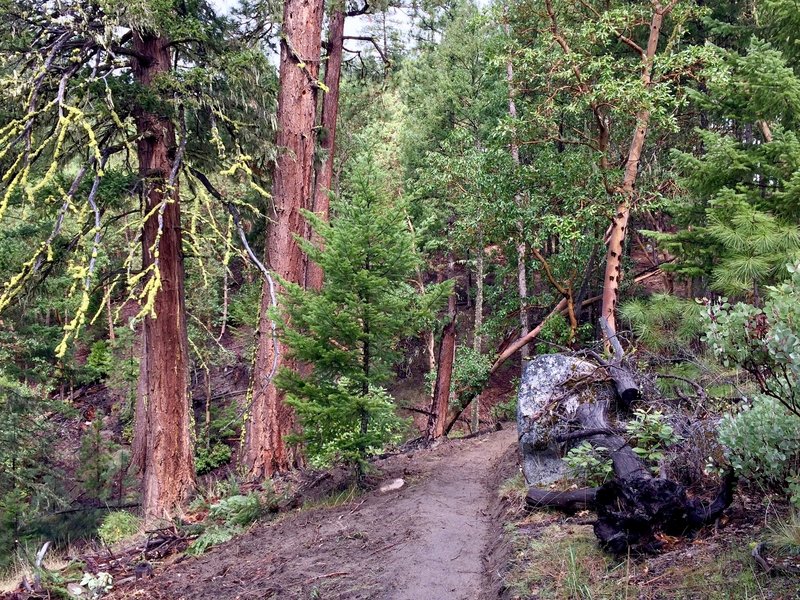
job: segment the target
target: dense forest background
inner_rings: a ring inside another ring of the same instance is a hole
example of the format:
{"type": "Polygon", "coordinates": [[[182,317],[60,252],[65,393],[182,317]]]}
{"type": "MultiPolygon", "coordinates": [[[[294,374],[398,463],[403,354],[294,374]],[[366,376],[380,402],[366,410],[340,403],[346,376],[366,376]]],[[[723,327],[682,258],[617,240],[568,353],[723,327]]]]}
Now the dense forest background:
{"type": "Polygon", "coordinates": [[[220,11],[200,0],[0,0],[0,461],[0,568],[9,566],[27,544],[92,536],[111,508],[127,508],[146,517],[172,517],[215,480],[258,483],[301,466],[349,465],[362,478],[372,456],[419,436],[431,440],[514,415],[513,398],[481,397],[491,378],[519,378],[519,361],[543,353],[588,349],[602,354],[610,336],[622,339],[628,360],[665,395],[683,401],[695,415],[713,416],[713,439],[698,466],[708,477],[732,467],[744,481],[800,506],[800,228],[800,13],[792,0],[517,0],[478,6],[465,0],[412,2],[245,1],[220,11]]]}

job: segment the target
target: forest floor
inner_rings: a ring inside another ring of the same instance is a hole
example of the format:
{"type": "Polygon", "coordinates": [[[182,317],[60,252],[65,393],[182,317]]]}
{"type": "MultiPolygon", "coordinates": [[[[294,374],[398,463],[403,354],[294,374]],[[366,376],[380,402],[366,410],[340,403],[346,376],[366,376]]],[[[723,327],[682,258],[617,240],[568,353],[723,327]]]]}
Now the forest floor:
{"type": "Polygon", "coordinates": [[[402,488],[381,492],[381,484],[342,505],[309,507],[285,515],[272,522],[255,526],[246,534],[197,558],[190,558],[132,586],[116,590],[112,597],[119,599],[147,598],[156,600],[251,599],[385,599],[398,600],[497,598],[492,576],[494,556],[503,536],[497,488],[516,466],[516,428],[507,424],[505,429],[468,439],[447,441],[434,448],[392,456],[375,463],[382,484],[403,478],[402,488]]]}

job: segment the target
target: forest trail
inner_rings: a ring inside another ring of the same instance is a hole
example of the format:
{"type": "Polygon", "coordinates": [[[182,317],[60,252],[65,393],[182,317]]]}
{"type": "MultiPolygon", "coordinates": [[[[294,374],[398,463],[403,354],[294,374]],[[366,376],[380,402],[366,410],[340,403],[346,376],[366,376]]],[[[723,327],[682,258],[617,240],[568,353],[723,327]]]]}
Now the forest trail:
{"type": "Polygon", "coordinates": [[[500,474],[508,471],[511,449],[517,441],[515,428],[508,426],[503,430],[471,439],[448,441],[436,448],[390,457],[378,465],[388,481],[401,476],[406,482],[401,489],[382,493],[376,489],[342,506],[299,511],[255,528],[247,534],[200,557],[172,566],[137,589],[118,590],[114,598],[145,598],[179,600],[230,599],[280,599],[471,600],[489,597],[486,562],[493,540],[492,506],[496,504],[500,474]]]}

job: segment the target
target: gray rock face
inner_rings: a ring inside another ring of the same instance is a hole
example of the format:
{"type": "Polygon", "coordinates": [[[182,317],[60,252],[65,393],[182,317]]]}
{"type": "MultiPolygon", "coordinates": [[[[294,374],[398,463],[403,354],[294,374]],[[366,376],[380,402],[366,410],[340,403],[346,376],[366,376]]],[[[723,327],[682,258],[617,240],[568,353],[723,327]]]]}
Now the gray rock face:
{"type": "Polygon", "coordinates": [[[536,356],[533,360],[524,363],[517,404],[517,418],[519,441],[523,459],[523,473],[529,485],[546,485],[563,477],[565,467],[561,457],[561,448],[552,438],[567,431],[567,425],[580,403],[580,392],[571,392],[566,383],[578,377],[590,375],[595,371],[596,366],[580,359],[558,354],[536,356]]]}

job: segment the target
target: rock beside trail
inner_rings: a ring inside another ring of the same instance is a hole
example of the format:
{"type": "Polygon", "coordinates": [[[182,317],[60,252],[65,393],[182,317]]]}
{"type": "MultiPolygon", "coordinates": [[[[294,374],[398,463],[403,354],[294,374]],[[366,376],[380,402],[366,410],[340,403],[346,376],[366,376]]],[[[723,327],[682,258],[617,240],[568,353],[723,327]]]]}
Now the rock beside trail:
{"type": "Polygon", "coordinates": [[[517,403],[517,423],[524,475],[529,485],[545,485],[560,479],[565,474],[560,445],[553,439],[561,433],[566,433],[569,421],[580,404],[581,391],[570,391],[568,383],[580,377],[591,375],[596,369],[595,365],[574,357],[558,354],[536,356],[532,361],[524,362],[517,403]]]}

